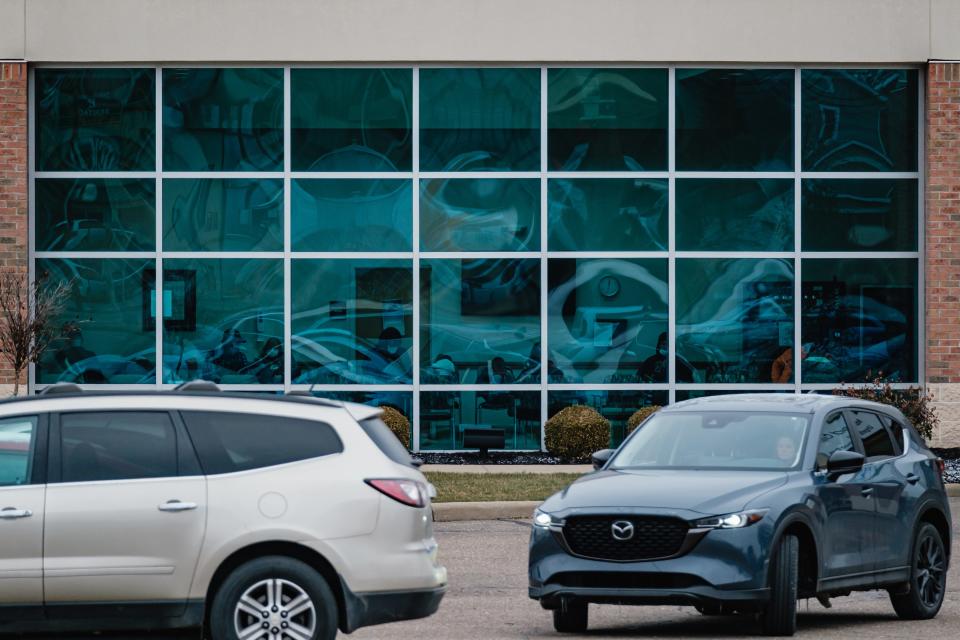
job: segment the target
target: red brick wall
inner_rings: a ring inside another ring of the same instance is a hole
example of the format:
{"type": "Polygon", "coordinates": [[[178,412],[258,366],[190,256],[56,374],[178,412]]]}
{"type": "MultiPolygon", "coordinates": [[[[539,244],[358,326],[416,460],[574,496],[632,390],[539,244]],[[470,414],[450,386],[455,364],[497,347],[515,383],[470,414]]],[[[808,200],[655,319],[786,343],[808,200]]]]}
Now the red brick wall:
{"type": "MultiPolygon", "coordinates": [[[[27,63],[0,63],[0,270],[6,271],[15,270],[25,274],[27,269],[28,197],[27,175],[28,163],[27,141],[28,137],[27,86],[27,63]]],[[[11,371],[4,360],[0,357],[0,384],[10,384],[14,382],[11,371]]]]}

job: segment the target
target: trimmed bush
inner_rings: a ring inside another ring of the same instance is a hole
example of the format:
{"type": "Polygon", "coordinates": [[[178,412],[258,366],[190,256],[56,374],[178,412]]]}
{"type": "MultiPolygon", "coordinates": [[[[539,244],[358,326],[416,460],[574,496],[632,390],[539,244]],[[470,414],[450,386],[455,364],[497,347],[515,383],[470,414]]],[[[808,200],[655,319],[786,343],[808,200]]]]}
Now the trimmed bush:
{"type": "Polygon", "coordinates": [[[390,406],[380,406],[382,412],[381,419],[396,436],[406,449],[410,450],[410,422],[400,411],[390,406]]]}
{"type": "Polygon", "coordinates": [[[549,453],[569,462],[589,462],[592,453],[608,447],[610,436],[610,422],[592,408],[584,405],[575,405],[564,408],[548,420],[545,425],[545,446],[549,453]]]}
{"type": "Polygon", "coordinates": [[[833,394],[873,401],[890,405],[900,410],[907,419],[914,425],[918,432],[924,439],[929,440],[932,436],[939,420],[932,406],[933,399],[931,394],[917,387],[911,387],[907,389],[893,389],[890,383],[885,381],[881,378],[874,378],[867,386],[849,387],[844,385],[834,390],[833,394]]]}
{"type": "Polygon", "coordinates": [[[637,427],[640,424],[650,416],[662,407],[655,405],[651,405],[646,407],[641,408],[631,415],[627,422],[626,435],[631,434],[637,427]]]}

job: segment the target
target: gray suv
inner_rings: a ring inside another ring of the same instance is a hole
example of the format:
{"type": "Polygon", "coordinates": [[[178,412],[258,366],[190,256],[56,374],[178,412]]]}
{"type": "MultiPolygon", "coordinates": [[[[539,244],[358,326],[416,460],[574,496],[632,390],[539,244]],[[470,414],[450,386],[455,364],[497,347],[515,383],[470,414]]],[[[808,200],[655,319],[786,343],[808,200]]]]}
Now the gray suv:
{"type": "Polygon", "coordinates": [[[682,402],[653,414],[618,449],[596,452],[593,463],[599,469],[546,500],[534,515],[529,556],[529,595],[552,611],[557,631],[580,632],[588,627],[588,603],[694,605],[704,614],[757,613],[767,635],[792,635],[796,628],[796,600],[815,597],[828,606],[828,599],[861,590],[885,589],[901,619],[925,619],[935,616],[943,603],[951,542],[951,517],[942,477],[943,465],[901,413],[886,405],[835,396],[760,394],[720,396],[682,402]]]}

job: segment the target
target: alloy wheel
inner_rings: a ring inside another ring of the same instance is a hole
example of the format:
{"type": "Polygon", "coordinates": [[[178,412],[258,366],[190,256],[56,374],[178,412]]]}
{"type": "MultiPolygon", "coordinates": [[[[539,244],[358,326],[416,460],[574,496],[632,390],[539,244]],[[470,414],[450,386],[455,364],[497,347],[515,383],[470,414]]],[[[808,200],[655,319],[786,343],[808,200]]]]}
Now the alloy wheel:
{"type": "Polygon", "coordinates": [[[920,544],[917,553],[917,569],[915,579],[919,597],[925,606],[934,608],[938,605],[943,594],[945,574],[945,555],[941,544],[932,536],[928,536],[920,544]]]}
{"type": "Polygon", "coordinates": [[[237,602],[234,611],[234,625],[238,640],[313,640],[317,627],[317,614],[313,601],[304,589],[289,580],[269,579],[257,582],[243,593],[237,602]]]}

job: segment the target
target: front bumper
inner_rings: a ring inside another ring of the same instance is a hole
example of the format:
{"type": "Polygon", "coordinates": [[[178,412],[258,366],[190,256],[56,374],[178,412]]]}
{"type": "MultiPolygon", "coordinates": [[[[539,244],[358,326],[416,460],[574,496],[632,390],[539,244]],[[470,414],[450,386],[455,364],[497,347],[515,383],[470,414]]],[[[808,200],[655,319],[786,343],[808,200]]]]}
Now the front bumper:
{"type": "Polygon", "coordinates": [[[345,615],[341,620],[341,630],[346,633],[350,633],[362,627],[391,622],[428,617],[437,611],[447,587],[410,591],[354,593],[343,583],[345,615]]]}

